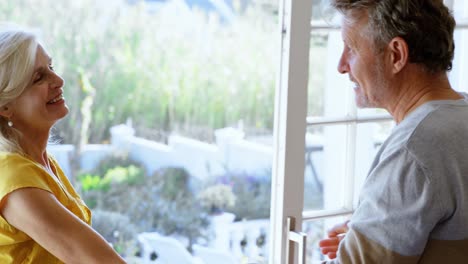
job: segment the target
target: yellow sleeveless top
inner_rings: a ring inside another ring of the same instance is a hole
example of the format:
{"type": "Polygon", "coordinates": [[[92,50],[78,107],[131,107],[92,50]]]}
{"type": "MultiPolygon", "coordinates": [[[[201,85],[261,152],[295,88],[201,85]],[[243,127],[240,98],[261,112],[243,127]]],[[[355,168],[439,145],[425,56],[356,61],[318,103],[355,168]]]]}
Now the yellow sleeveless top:
{"type": "MultiPolygon", "coordinates": [[[[18,189],[28,187],[34,187],[48,191],[55,195],[59,202],[79,218],[88,224],[91,224],[91,213],[80,197],[76,192],[54,158],[49,157],[49,161],[57,176],[49,174],[41,165],[33,161],[18,154],[0,152],[0,201],[8,194],[18,189]]],[[[26,234],[12,226],[0,215],[0,263],[20,263],[24,264],[41,263],[53,264],[62,262],[43,248],[26,234]]]]}

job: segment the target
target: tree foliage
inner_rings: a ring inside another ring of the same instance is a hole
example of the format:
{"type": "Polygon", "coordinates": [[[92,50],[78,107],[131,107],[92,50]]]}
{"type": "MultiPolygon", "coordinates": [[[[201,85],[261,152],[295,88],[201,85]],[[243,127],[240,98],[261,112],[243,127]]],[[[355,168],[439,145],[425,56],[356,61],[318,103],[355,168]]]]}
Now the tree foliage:
{"type": "Polygon", "coordinates": [[[103,1],[85,0],[63,1],[41,0],[0,1],[0,15],[3,19],[25,26],[38,28],[46,48],[53,58],[56,70],[64,77],[66,84],[64,89],[67,102],[71,110],[69,116],[57,125],[56,131],[66,144],[84,142],[99,143],[107,140],[109,127],[132,119],[134,126],[150,128],[190,135],[191,127],[218,128],[234,124],[243,119],[244,127],[271,130],[273,119],[273,102],[277,64],[277,55],[276,17],[253,3],[230,22],[221,21],[216,15],[207,14],[197,9],[192,10],[176,1],[169,1],[155,10],[148,9],[142,0],[130,5],[125,1],[103,1]],[[88,101],[90,93],[82,88],[83,75],[89,80],[88,86],[93,87],[93,103],[89,105],[92,115],[90,119],[83,113],[82,105],[88,101]],[[79,135],[83,131],[87,131],[88,135],[79,135]]]}

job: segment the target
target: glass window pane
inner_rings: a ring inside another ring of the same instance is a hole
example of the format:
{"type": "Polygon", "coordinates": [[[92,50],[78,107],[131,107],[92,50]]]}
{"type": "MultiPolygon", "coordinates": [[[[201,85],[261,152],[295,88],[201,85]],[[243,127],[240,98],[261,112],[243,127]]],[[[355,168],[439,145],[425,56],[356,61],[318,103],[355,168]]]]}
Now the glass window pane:
{"type": "Polygon", "coordinates": [[[376,153],[393,128],[393,121],[386,122],[374,122],[358,124],[357,126],[353,124],[345,124],[321,126],[310,126],[307,131],[306,140],[305,172],[304,195],[304,210],[331,210],[340,209],[348,205],[353,202],[352,206],[356,206],[360,189],[376,153]],[[354,152],[349,152],[350,148],[354,148],[354,152]],[[354,168],[354,171],[349,171],[350,168],[354,168]],[[356,136],[350,138],[350,134],[356,136]]]}
{"type": "Polygon", "coordinates": [[[347,76],[340,74],[337,70],[337,66],[342,49],[342,43],[341,36],[339,31],[333,31],[319,30],[317,31],[312,31],[310,43],[309,83],[308,86],[308,116],[319,117],[341,117],[354,112],[354,105],[352,105],[353,93],[352,85],[349,81],[347,76]]]}
{"type": "Polygon", "coordinates": [[[310,42],[309,85],[308,83],[308,116],[315,117],[325,117],[329,118],[346,116],[353,117],[353,116],[366,117],[378,115],[388,114],[386,110],[373,108],[369,109],[356,109],[355,100],[355,96],[353,88],[354,84],[350,82],[348,74],[340,74],[337,69],[338,62],[341,55],[343,45],[340,30],[312,30],[310,42]]]}
{"type": "Polygon", "coordinates": [[[453,13],[457,23],[464,23],[468,22],[468,5],[467,5],[465,0],[453,0],[453,13]]]}
{"type": "Polygon", "coordinates": [[[48,149],[54,154],[94,213],[93,226],[128,260],[143,261],[158,259],[170,263],[181,263],[198,259],[213,263],[236,263],[268,260],[269,227],[274,96],[278,57],[278,1],[245,2],[237,1],[165,1],[122,0],[118,1],[90,0],[59,1],[51,0],[20,0],[16,1],[0,1],[1,19],[36,28],[53,59],[56,71],[65,79],[64,93],[71,113],[55,127],[55,135],[62,143],[48,149]],[[164,243],[174,245],[171,249],[161,247],[164,243]]]}
{"type": "Polygon", "coordinates": [[[468,76],[467,72],[468,66],[468,50],[465,48],[468,44],[468,31],[467,27],[462,29],[456,29],[454,33],[455,45],[455,54],[453,62],[453,69],[449,73],[449,78],[452,86],[455,90],[459,91],[468,92],[468,86],[466,85],[468,82],[468,76]]]}
{"type": "Polygon", "coordinates": [[[336,29],[340,24],[336,22],[337,18],[337,13],[331,9],[326,1],[312,0],[312,13],[311,22],[312,28],[310,41],[309,60],[308,108],[307,116],[316,117],[340,117],[346,115],[351,111],[353,111],[353,107],[349,105],[351,86],[346,76],[338,74],[337,66],[343,46],[340,31],[336,29]]]}
{"type": "Polygon", "coordinates": [[[338,209],[344,207],[344,198],[345,188],[343,179],[347,178],[346,165],[347,155],[346,150],[348,142],[346,135],[347,131],[347,125],[331,125],[329,126],[312,126],[307,128],[306,143],[306,158],[305,171],[304,194],[304,210],[338,209]]]}
{"type": "Polygon", "coordinates": [[[339,15],[341,15],[332,8],[330,8],[330,2],[326,1],[318,0],[312,0],[312,12],[311,25],[314,27],[324,27],[322,26],[330,27],[334,28],[339,27],[339,15]]]}

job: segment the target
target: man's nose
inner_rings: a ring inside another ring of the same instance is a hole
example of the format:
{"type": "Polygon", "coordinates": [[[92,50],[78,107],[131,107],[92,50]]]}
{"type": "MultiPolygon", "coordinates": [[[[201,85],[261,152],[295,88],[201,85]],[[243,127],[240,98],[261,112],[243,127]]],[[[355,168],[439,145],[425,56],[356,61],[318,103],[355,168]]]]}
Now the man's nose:
{"type": "Polygon", "coordinates": [[[338,72],[342,74],[348,73],[349,71],[349,66],[347,62],[347,59],[344,53],[343,52],[338,63],[337,68],[338,72]]]}

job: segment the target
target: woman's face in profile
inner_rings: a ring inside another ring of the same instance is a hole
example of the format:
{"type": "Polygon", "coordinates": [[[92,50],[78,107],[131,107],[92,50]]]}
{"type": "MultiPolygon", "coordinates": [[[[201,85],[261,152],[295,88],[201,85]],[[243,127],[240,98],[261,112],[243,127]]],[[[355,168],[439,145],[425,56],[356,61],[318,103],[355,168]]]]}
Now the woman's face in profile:
{"type": "Polygon", "coordinates": [[[52,60],[42,46],[38,44],[34,69],[31,79],[30,84],[20,96],[12,102],[12,115],[10,118],[14,125],[13,126],[23,132],[30,130],[42,131],[49,130],[57,121],[67,115],[68,111],[63,95],[63,89],[64,81],[60,76],[56,74],[52,65],[52,60]]]}

